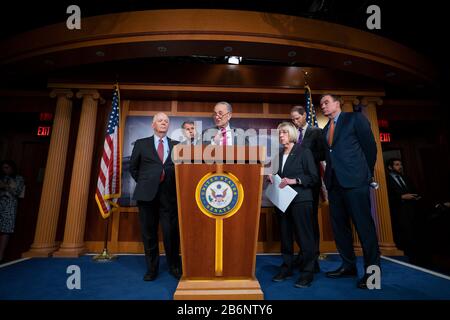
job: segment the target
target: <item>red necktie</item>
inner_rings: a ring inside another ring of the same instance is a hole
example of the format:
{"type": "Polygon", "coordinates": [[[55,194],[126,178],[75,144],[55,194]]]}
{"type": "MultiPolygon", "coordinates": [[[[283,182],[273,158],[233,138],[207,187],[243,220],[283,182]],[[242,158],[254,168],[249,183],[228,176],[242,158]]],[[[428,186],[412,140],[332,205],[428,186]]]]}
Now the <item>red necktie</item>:
{"type": "MultiPolygon", "coordinates": [[[[160,159],[163,164],[164,162],[164,148],[163,141],[161,138],[159,141],[157,152],[160,159]]],[[[160,182],[162,182],[164,179],[165,173],[163,168],[160,178],[160,182]]]]}
{"type": "Polygon", "coordinates": [[[225,128],[221,128],[222,138],[222,145],[226,146],[227,145],[227,141],[226,130],[225,128]]]}

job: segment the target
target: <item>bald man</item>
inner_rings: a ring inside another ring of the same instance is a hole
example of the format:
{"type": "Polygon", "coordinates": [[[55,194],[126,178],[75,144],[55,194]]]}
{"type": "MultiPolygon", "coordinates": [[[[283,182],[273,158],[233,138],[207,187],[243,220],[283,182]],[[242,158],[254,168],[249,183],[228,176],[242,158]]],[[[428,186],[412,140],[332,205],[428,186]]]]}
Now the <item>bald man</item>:
{"type": "Polygon", "coordinates": [[[137,140],[134,145],[130,161],[130,172],[137,184],[132,198],[137,201],[141,231],[145,252],[147,271],[144,277],[144,281],[154,281],[158,274],[159,263],[158,226],[161,221],[164,247],[170,274],[179,279],[181,275],[181,263],[179,253],[179,236],[174,167],[171,157],[171,152],[176,142],[167,137],[170,120],[166,114],[158,113],[153,118],[152,127],[154,131],[154,136],[137,140]]]}

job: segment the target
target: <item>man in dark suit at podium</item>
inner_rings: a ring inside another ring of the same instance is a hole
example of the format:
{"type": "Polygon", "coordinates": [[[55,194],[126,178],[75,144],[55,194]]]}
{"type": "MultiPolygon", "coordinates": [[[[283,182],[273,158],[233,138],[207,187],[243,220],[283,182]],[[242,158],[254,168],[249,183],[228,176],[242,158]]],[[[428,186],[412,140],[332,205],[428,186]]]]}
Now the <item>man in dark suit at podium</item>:
{"type": "MultiPolygon", "coordinates": [[[[309,125],[306,120],[307,114],[303,106],[294,106],[290,113],[292,122],[298,130],[298,139],[297,144],[301,145],[302,147],[310,149],[313,155],[315,164],[317,169],[317,174],[320,178],[320,161],[325,160],[325,145],[322,136],[322,129],[315,127],[309,125]]],[[[318,212],[319,196],[321,188],[321,182],[312,187],[313,201],[313,227],[315,243],[315,257],[314,272],[320,272],[319,264],[317,260],[320,254],[320,235],[318,219],[318,212]]],[[[302,264],[302,256],[300,252],[295,263],[301,266],[302,264]]]]}
{"type": "Polygon", "coordinates": [[[134,193],[133,199],[137,200],[142,237],[144,246],[147,271],[144,277],[144,281],[153,281],[158,276],[159,260],[159,250],[158,229],[160,221],[163,234],[163,240],[169,272],[178,280],[181,276],[181,263],[179,253],[179,236],[174,167],[171,156],[171,152],[176,142],[166,136],[169,125],[169,117],[163,113],[157,113],[153,118],[152,126],[155,134],[150,137],[137,140],[134,145],[130,161],[130,169],[132,177],[137,183],[134,193]]]}
{"type": "Polygon", "coordinates": [[[323,114],[330,119],[323,131],[324,141],[327,145],[325,154],[326,160],[325,183],[329,193],[330,214],[336,245],[342,259],[342,266],[336,270],[327,272],[327,277],[334,278],[357,276],[356,259],[354,251],[350,218],[353,222],[362,245],[365,268],[365,275],[357,282],[357,288],[366,289],[368,276],[366,268],[373,265],[380,266],[380,254],[375,226],[371,213],[371,209],[369,185],[373,180],[377,152],[376,143],[369,122],[363,114],[357,112],[353,113],[346,113],[341,111],[340,101],[339,97],[329,94],[321,96],[320,104],[323,114]]]}
{"type": "Polygon", "coordinates": [[[230,122],[232,115],[232,107],[230,103],[224,101],[218,102],[215,106],[212,114],[215,127],[209,128],[203,132],[203,140],[204,144],[221,145],[233,146],[234,145],[248,145],[248,140],[244,134],[244,130],[236,128],[231,127],[230,122]]]}

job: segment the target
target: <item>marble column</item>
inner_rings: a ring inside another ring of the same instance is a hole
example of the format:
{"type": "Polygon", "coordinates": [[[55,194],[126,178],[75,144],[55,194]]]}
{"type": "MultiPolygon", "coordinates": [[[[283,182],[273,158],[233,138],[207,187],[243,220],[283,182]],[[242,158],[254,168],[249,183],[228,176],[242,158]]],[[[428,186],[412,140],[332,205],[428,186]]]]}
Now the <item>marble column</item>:
{"type": "Polygon", "coordinates": [[[79,98],[83,98],[82,108],[77,138],[68,202],[67,214],[63,242],[58,251],[54,253],[54,257],[77,257],[85,253],[84,235],[87,205],[89,196],[93,196],[93,192],[89,192],[89,187],[91,175],[91,168],[93,152],[97,111],[98,101],[100,96],[97,90],[81,90],[75,95],[79,98]]]}
{"type": "Polygon", "coordinates": [[[382,100],[378,97],[364,97],[361,102],[365,107],[365,114],[369,121],[374,135],[377,147],[377,160],[376,160],[374,176],[375,180],[379,185],[379,190],[371,189],[372,207],[372,214],[376,223],[378,239],[381,250],[383,254],[397,254],[401,253],[396,247],[394,243],[393,238],[389,206],[385,169],[378,125],[376,106],[382,104],[382,100]]]}
{"type": "Polygon", "coordinates": [[[358,105],[360,103],[359,99],[355,96],[342,96],[341,99],[341,108],[343,112],[353,112],[353,107],[354,105],[358,105]]]}
{"type": "Polygon", "coordinates": [[[53,98],[57,97],[56,107],[51,136],[44,178],[35,234],[34,241],[29,250],[21,255],[24,257],[48,257],[57,249],[57,245],[55,241],[62,193],[70,128],[72,109],[72,103],[73,91],[65,89],[56,89],[49,94],[53,98]]]}

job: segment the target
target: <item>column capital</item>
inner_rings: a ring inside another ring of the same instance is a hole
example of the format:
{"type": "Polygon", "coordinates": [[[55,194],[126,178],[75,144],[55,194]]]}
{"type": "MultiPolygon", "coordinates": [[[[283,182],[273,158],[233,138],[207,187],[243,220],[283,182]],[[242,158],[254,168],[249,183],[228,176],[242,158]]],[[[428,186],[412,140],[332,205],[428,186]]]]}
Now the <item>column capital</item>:
{"type": "Polygon", "coordinates": [[[379,97],[364,97],[361,99],[361,103],[365,106],[369,105],[370,103],[374,103],[374,104],[379,106],[383,104],[383,100],[379,97]]]}
{"type": "Polygon", "coordinates": [[[342,104],[346,104],[349,103],[353,105],[357,105],[361,102],[360,101],[357,97],[358,96],[341,96],[341,100],[342,104]]]}
{"type": "Polygon", "coordinates": [[[61,97],[59,96],[65,97],[68,99],[74,98],[73,97],[73,91],[69,89],[54,89],[50,92],[49,96],[52,98],[61,97]]]}
{"type": "Polygon", "coordinates": [[[79,98],[83,98],[86,96],[90,96],[95,100],[100,100],[100,102],[103,100],[100,95],[99,91],[98,90],[86,89],[81,89],[76,93],[76,97],[79,98]]]}

